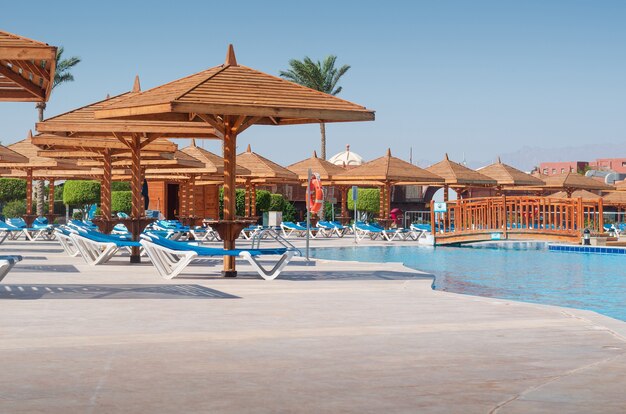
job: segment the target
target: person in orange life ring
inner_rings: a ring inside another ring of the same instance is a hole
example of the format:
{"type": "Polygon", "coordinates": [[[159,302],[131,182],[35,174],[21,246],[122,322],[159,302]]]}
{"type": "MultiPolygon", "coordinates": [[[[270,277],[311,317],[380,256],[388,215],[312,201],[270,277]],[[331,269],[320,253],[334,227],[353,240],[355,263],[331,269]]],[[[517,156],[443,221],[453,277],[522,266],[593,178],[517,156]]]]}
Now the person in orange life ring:
{"type": "Polygon", "coordinates": [[[323,192],[322,188],[321,181],[319,174],[315,173],[311,178],[309,190],[309,211],[314,214],[319,212],[322,208],[324,201],[323,192]]]}

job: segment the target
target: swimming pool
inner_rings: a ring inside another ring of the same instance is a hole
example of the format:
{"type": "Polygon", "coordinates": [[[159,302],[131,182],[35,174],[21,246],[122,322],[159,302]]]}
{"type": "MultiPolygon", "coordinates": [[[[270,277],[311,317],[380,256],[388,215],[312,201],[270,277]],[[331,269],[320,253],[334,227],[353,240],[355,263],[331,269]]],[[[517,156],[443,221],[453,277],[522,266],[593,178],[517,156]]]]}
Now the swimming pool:
{"type": "Polygon", "coordinates": [[[403,262],[407,267],[435,274],[434,289],[445,291],[592,310],[614,318],[626,321],[626,256],[601,254],[556,252],[548,251],[544,243],[530,243],[514,248],[440,247],[410,246],[390,246],[372,247],[360,246],[340,248],[317,248],[312,251],[312,257],[337,260],[353,260],[365,262],[403,262]]]}

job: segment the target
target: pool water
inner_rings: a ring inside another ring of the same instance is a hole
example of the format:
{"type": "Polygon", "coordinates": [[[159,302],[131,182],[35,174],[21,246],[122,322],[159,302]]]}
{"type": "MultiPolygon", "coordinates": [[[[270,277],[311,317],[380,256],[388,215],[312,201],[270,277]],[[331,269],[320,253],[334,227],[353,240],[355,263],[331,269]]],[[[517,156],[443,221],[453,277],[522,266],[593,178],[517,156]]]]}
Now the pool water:
{"type": "Polygon", "coordinates": [[[626,257],[622,255],[554,252],[548,251],[544,243],[528,243],[519,248],[501,248],[399,246],[368,247],[360,246],[340,248],[317,248],[311,251],[313,257],[336,260],[353,260],[365,262],[401,262],[408,267],[435,275],[434,288],[438,290],[591,310],[626,322],[626,257]]]}

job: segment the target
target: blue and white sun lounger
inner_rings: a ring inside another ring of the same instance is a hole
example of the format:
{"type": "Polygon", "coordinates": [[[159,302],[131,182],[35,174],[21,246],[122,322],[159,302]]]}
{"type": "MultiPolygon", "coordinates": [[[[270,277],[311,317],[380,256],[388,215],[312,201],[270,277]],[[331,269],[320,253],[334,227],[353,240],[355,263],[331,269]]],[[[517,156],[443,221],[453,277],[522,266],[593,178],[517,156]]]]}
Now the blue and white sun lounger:
{"type": "Polygon", "coordinates": [[[8,255],[0,255],[0,282],[5,277],[7,273],[11,270],[16,263],[22,260],[22,256],[16,255],[6,256],[8,255]]]}
{"type": "Polygon", "coordinates": [[[97,265],[105,263],[122,248],[126,248],[130,250],[133,247],[141,247],[138,241],[131,240],[123,236],[113,235],[108,235],[91,231],[79,231],[69,235],[71,239],[85,261],[91,265],[97,265]]]}
{"type": "Polygon", "coordinates": [[[69,228],[67,228],[60,226],[62,227],[56,227],[54,231],[57,239],[66,253],[73,258],[81,254],[74,242],[70,237],[72,232],[69,228]]]}
{"type": "Polygon", "coordinates": [[[242,258],[248,261],[264,280],[272,280],[277,277],[292,258],[296,252],[285,248],[255,249],[241,249],[225,250],[221,248],[204,247],[191,242],[179,242],[148,234],[142,234],[140,242],[146,252],[161,276],[167,279],[171,279],[178,275],[191,261],[198,257],[210,257],[233,256],[242,258]],[[279,255],[279,259],[272,269],[266,270],[257,258],[268,255],[279,255]]]}
{"type": "MultiPolygon", "coordinates": [[[[47,224],[47,219],[36,219],[31,227],[28,227],[25,221],[21,218],[8,218],[6,224],[19,230],[24,235],[26,239],[31,241],[42,240],[50,240],[54,238],[53,230],[53,226],[47,224]]],[[[18,234],[12,239],[16,239],[20,236],[18,234]]]]}

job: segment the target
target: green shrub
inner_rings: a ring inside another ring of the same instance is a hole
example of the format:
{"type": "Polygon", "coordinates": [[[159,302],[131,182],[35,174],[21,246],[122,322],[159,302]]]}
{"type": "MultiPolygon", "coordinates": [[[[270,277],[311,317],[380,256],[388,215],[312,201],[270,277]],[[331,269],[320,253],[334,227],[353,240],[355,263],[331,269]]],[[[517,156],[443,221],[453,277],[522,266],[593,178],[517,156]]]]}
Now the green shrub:
{"type": "Polygon", "coordinates": [[[8,178],[0,178],[0,204],[15,200],[24,200],[26,197],[26,184],[25,180],[20,179],[8,178]]]}
{"type": "MultiPolygon", "coordinates": [[[[358,211],[370,213],[378,213],[380,205],[380,191],[377,189],[363,189],[359,188],[358,190],[357,209],[358,211]]],[[[347,202],[349,211],[353,211],[354,207],[354,202],[352,198],[352,191],[348,191],[348,197],[347,202]]]]}
{"type": "Polygon", "coordinates": [[[82,220],[83,218],[83,212],[77,211],[72,214],[72,218],[76,220],[82,220]]]}
{"type": "Polygon", "coordinates": [[[283,213],[283,221],[288,221],[295,222],[297,217],[297,212],[295,207],[293,204],[289,202],[285,202],[284,204],[283,213]]]}
{"type": "Polygon", "coordinates": [[[94,216],[101,216],[102,214],[102,212],[101,207],[97,207],[94,213],[94,216]]]}
{"type": "Polygon", "coordinates": [[[333,218],[333,211],[334,207],[333,204],[327,201],[325,201],[324,206],[324,211],[323,209],[324,215],[324,220],[329,221],[331,221],[333,218]]]}
{"type": "Polygon", "coordinates": [[[128,182],[116,181],[111,183],[111,190],[112,192],[117,191],[131,191],[130,183],[128,182]]]}
{"type": "Polygon", "coordinates": [[[256,211],[259,212],[263,212],[267,211],[270,207],[271,201],[271,196],[269,191],[265,190],[257,190],[256,193],[256,211]]]}
{"type": "Polygon", "coordinates": [[[282,194],[271,194],[270,197],[271,199],[268,211],[283,211],[283,210],[285,206],[285,202],[284,198],[282,194]]]}
{"type": "Polygon", "coordinates": [[[63,202],[71,206],[75,206],[81,208],[83,212],[87,211],[89,205],[97,203],[100,201],[100,183],[97,181],[69,180],[64,183],[63,198],[63,202]]]}
{"type": "MultiPolygon", "coordinates": [[[[243,217],[245,214],[245,189],[236,189],[236,210],[235,215],[238,217],[243,217]]],[[[219,213],[220,219],[223,219],[223,188],[220,188],[219,193],[219,213]]]]}
{"type": "Polygon", "coordinates": [[[113,213],[123,212],[130,215],[132,208],[132,191],[113,191],[111,194],[111,209],[113,213]]]}
{"type": "Polygon", "coordinates": [[[24,199],[20,200],[13,200],[6,203],[3,208],[2,213],[6,218],[15,218],[23,216],[26,212],[26,203],[24,199]]]}

